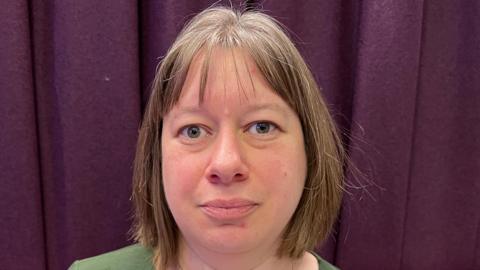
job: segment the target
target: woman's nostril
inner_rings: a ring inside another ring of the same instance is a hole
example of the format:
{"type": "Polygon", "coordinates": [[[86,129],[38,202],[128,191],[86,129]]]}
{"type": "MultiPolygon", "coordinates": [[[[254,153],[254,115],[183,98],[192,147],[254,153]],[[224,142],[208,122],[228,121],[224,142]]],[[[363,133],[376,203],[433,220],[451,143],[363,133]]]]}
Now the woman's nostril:
{"type": "Polygon", "coordinates": [[[209,181],[213,183],[218,183],[220,181],[220,177],[219,176],[215,174],[212,174],[208,176],[209,181]]]}
{"type": "Polygon", "coordinates": [[[239,173],[235,174],[234,178],[237,180],[242,180],[246,179],[246,174],[242,173],[239,173]]]}
{"type": "Polygon", "coordinates": [[[217,167],[216,171],[215,168],[211,168],[206,177],[210,183],[215,184],[219,184],[221,183],[226,184],[230,184],[236,182],[240,182],[246,180],[248,177],[248,172],[246,171],[239,171],[245,169],[239,168],[237,172],[234,172],[226,170],[219,171],[217,167]]]}

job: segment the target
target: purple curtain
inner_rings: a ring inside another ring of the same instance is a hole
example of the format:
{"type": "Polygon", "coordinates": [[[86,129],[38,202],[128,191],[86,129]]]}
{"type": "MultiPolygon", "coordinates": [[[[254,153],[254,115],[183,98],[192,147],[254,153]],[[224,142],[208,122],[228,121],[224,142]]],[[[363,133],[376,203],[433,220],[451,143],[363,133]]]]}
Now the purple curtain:
{"type": "MultiPolygon", "coordinates": [[[[232,5],[262,8],[285,24],[313,71],[344,136],[355,170],[350,168],[343,208],[334,232],[320,250],[324,257],[344,269],[480,269],[480,2],[476,0],[360,1],[347,0],[323,1],[266,0],[243,3],[234,0],[232,5]]],[[[0,11],[0,190],[0,261],[3,269],[66,269],[73,260],[95,255],[129,244],[128,232],[132,216],[130,198],[133,155],[139,124],[156,65],[187,19],[216,1],[169,0],[159,1],[34,1],[3,1],[0,11]]]]}

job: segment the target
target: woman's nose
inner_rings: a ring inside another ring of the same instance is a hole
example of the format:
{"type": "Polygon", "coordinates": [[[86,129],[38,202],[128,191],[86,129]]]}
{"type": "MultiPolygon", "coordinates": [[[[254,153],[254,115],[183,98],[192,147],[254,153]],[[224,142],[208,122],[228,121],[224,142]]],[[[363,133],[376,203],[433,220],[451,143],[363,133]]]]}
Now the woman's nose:
{"type": "Polygon", "coordinates": [[[219,134],[215,140],[210,158],[210,161],[206,170],[206,176],[209,181],[214,184],[223,184],[227,185],[248,179],[248,168],[244,161],[244,153],[242,153],[242,144],[238,137],[234,132],[228,131],[224,131],[219,134]]]}

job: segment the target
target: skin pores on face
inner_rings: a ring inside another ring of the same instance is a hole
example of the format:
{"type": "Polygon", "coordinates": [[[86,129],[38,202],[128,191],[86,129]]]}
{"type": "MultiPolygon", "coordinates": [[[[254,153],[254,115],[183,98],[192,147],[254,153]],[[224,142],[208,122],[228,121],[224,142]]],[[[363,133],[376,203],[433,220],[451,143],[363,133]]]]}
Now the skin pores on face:
{"type": "Polygon", "coordinates": [[[271,88],[249,55],[240,49],[215,48],[212,52],[203,102],[199,103],[200,79],[204,56],[201,52],[195,57],[189,69],[179,102],[174,107],[163,119],[162,138],[162,166],[163,182],[167,203],[180,230],[184,244],[205,261],[214,260],[220,257],[237,257],[241,254],[260,260],[275,253],[284,229],[296,209],[303,190],[306,174],[306,158],[301,124],[296,114],[271,88]]]}

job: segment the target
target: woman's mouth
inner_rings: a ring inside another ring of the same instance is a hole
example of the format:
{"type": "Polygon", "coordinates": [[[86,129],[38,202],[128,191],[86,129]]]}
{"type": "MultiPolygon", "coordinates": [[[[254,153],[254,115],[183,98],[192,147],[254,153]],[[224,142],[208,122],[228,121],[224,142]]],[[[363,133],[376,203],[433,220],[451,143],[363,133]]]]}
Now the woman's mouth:
{"type": "Polygon", "coordinates": [[[213,219],[220,221],[231,221],[238,220],[244,218],[254,211],[258,207],[258,203],[252,202],[254,201],[239,198],[224,200],[226,199],[220,199],[212,200],[200,205],[201,210],[208,216],[213,219]]]}

